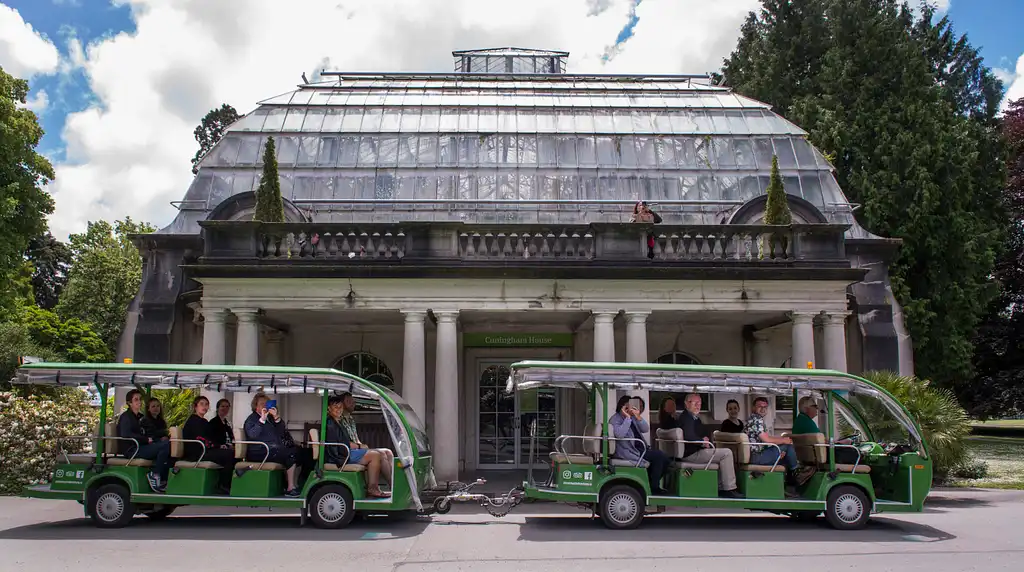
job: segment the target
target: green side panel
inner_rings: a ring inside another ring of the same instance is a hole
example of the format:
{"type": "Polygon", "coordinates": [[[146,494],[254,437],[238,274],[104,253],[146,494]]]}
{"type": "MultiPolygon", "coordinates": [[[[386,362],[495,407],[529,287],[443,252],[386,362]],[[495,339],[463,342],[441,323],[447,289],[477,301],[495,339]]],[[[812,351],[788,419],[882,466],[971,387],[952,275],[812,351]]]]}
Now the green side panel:
{"type": "Polygon", "coordinates": [[[112,478],[120,479],[123,483],[127,485],[133,494],[146,493],[153,493],[146,476],[149,471],[149,467],[137,467],[104,465],[96,467],[97,471],[94,471],[91,478],[87,479],[86,489],[98,486],[99,481],[108,480],[112,478]]]}
{"type": "Polygon", "coordinates": [[[233,474],[230,493],[232,497],[250,497],[255,498],[276,497],[283,496],[285,481],[284,471],[278,470],[269,471],[247,470],[240,477],[237,472],[233,474]]]}
{"type": "MultiPolygon", "coordinates": [[[[873,488],[871,474],[837,473],[835,479],[830,478],[827,470],[820,470],[803,486],[797,489],[802,498],[826,501],[829,492],[833,487],[844,484],[852,484],[858,486],[866,491],[871,501],[875,501],[875,492],[873,488]]],[[[873,473],[876,468],[872,468],[873,473]]]]}
{"type": "Polygon", "coordinates": [[[83,493],[80,491],[68,491],[54,490],[48,485],[38,485],[36,486],[27,487],[22,490],[21,496],[27,498],[34,498],[54,500],[72,500],[83,501],[83,493]]]}
{"type": "Polygon", "coordinates": [[[821,501],[799,500],[763,500],[712,498],[684,498],[658,497],[652,504],[660,506],[667,506],[697,508],[715,508],[776,511],[812,510],[824,510],[826,504],[821,501]]]}
{"type": "Polygon", "coordinates": [[[555,483],[557,490],[572,493],[585,493],[596,494],[599,490],[599,485],[605,475],[598,473],[595,465],[588,465],[561,463],[555,466],[556,476],[555,483]]]}
{"type": "Polygon", "coordinates": [[[547,500],[565,502],[572,502],[589,503],[596,502],[598,497],[595,493],[576,493],[564,492],[554,489],[534,487],[525,487],[525,498],[540,500],[547,500]]]}
{"type": "Polygon", "coordinates": [[[617,466],[614,473],[607,475],[601,475],[603,478],[599,482],[595,492],[598,492],[616,484],[623,484],[623,481],[627,481],[637,486],[642,490],[645,497],[650,495],[650,489],[647,469],[639,467],[619,467],[617,466]]]}
{"type": "Polygon", "coordinates": [[[80,492],[84,489],[84,485],[91,473],[88,468],[88,465],[76,464],[57,464],[54,470],[53,477],[49,488],[54,491],[76,491],[80,492]]]}
{"type": "Polygon", "coordinates": [[[739,491],[749,499],[781,500],[785,498],[784,484],[785,474],[780,472],[764,473],[759,473],[748,471],[737,471],[737,482],[739,491]]]}
{"type": "Polygon", "coordinates": [[[689,471],[674,469],[671,473],[671,489],[676,496],[685,497],[718,498],[718,470],[693,470],[689,471]]]}
{"type": "Polygon", "coordinates": [[[933,474],[932,463],[930,459],[924,459],[916,453],[905,453],[900,458],[900,463],[894,474],[888,462],[872,466],[872,475],[875,485],[875,492],[879,500],[910,504],[917,511],[922,510],[925,499],[930,490],[933,474]]]}
{"type": "Polygon", "coordinates": [[[203,496],[215,495],[217,491],[217,486],[219,479],[219,470],[215,469],[181,468],[176,468],[171,470],[167,483],[166,494],[180,495],[203,496]]]}
{"type": "Polygon", "coordinates": [[[172,505],[218,506],[231,507],[249,507],[258,508],[267,507],[300,509],[303,505],[303,499],[283,497],[271,498],[253,498],[226,496],[193,496],[150,493],[148,494],[134,494],[131,499],[136,503],[146,503],[172,505]]]}

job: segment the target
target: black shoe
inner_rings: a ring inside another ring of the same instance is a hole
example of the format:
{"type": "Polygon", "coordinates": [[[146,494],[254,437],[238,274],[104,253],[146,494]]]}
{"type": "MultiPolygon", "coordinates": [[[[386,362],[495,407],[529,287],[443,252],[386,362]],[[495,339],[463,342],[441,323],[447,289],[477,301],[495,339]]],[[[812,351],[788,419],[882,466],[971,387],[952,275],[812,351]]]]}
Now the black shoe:
{"type": "Polygon", "coordinates": [[[300,491],[296,488],[294,488],[289,490],[284,493],[284,496],[291,497],[296,497],[300,496],[300,491]]]}
{"type": "Polygon", "coordinates": [[[730,490],[720,490],[718,495],[722,498],[741,499],[745,496],[736,489],[730,490]]]}
{"type": "Polygon", "coordinates": [[[667,496],[667,491],[661,488],[653,488],[651,492],[651,496],[667,496]]]}

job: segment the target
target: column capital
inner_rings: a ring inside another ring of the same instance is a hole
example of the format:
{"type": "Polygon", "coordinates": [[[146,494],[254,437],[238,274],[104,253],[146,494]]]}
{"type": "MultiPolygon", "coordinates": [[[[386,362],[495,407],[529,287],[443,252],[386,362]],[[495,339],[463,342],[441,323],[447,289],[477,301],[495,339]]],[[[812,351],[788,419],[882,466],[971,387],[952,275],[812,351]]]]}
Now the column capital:
{"type": "Polygon", "coordinates": [[[205,323],[222,323],[226,321],[229,312],[226,308],[212,307],[203,307],[199,309],[205,323]]]}
{"type": "Polygon", "coordinates": [[[410,323],[417,323],[424,322],[426,317],[427,311],[425,310],[409,310],[403,309],[399,311],[404,315],[405,322],[410,323]]]}
{"type": "Polygon", "coordinates": [[[257,321],[260,310],[259,308],[245,307],[240,308],[232,308],[232,311],[236,316],[239,322],[244,322],[248,323],[257,321]]]}
{"type": "Polygon", "coordinates": [[[439,323],[454,323],[457,319],[459,314],[459,310],[434,310],[433,313],[439,323]]]}
{"type": "Polygon", "coordinates": [[[794,324],[813,324],[813,320],[817,313],[811,312],[807,312],[793,311],[786,314],[794,324]]]}
{"type": "Polygon", "coordinates": [[[626,320],[630,323],[646,323],[647,319],[653,313],[650,311],[636,311],[627,310],[625,313],[626,320]]]}
{"type": "Polygon", "coordinates": [[[286,337],[286,333],[280,330],[274,329],[268,329],[266,335],[266,339],[268,343],[273,344],[282,343],[286,337]]]}
{"type": "Polygon", "coordinates": [[[754,343],[765,343],[769,341],[770,336],[770,332],[763,330],[756,330],[751,333],[754,343]]]}
{"type": "Polygon", "coordinates": [[[605,309],[596,309],[591,311],[595,321],[595,323],[612,323],[619,313],[619,310],[605,309]]]}
{"type": "Polygon", "coordinates": [[[822,325],[845,325],[846,318],[850,316],[853,313],[849,311],[823,311],[821,314],[822,325]]]}

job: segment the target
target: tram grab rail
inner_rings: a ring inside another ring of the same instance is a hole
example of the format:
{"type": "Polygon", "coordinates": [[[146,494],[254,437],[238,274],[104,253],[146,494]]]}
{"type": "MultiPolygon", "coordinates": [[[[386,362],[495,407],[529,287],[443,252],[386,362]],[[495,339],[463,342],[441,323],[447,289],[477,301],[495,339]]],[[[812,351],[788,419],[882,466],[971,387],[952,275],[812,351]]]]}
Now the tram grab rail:
{"type": "MultiPolygon", "coordinates": [[[[703,440],[699,441],[687,440],[677,440],[657,438],[656,442],[692,444],[709,445],[712,450],[712,456],[707,462],[703,470],[708,470],[714,459],[717,452],[717,445],[709,440],[705,441],[703,440]]],[[[685,462],[685,458],[679,458],[680,461],[685,462]]]]}

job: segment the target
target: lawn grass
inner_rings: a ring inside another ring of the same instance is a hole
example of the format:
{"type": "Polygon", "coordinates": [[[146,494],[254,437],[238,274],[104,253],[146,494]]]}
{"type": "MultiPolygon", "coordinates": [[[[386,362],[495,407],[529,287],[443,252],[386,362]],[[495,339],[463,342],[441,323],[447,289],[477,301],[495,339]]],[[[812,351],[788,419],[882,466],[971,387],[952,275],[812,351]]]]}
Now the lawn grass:
{"type": "Polygon", "coordinates": [[[1024,490],[1024,438],[1006,437],[973,436],[968,439],[970,451],[973,457],[988,464],[988,475],[982,479],[961,479],[949,484],[953,486],[1010,489],[1019,489],[1024,490]]]}
{"type": "Polygon", "coordinates": [[[1017,427],[1024,428],[1024,419],[1001,419],[997,420],[975,421],[971,424],[978,426],[1001,427],[1017,427]]]}

